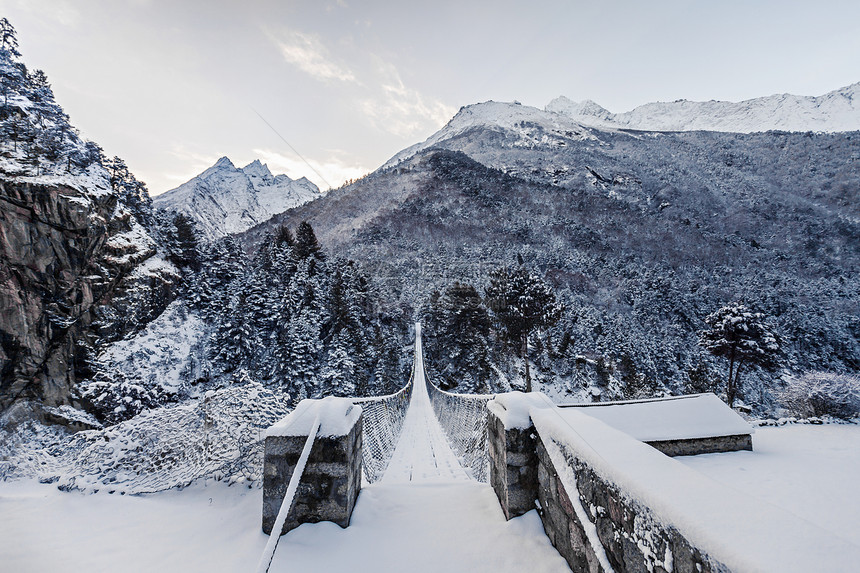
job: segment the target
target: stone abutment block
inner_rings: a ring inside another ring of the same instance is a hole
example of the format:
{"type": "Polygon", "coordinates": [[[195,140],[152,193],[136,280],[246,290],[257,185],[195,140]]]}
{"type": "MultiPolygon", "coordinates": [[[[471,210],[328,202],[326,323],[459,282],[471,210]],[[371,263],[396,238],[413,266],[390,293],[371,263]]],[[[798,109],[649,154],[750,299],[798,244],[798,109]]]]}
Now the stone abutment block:
{"type": "MultiPolygon", "coordinates": [[[[343,527],[348,527],[361,486],[362,456],[362,417],[358,415],[349,430],[341,435],[319,435],[315,440],[297,491],[294,503],[282,530],[282,535],[304,523],[331,521],[343,527]]],[[[306,441],[307,435],[267,435],[265,443],[263,486],[262,528],[265,533],[271,534],[282,502],[306,441]]],[[[321,427],[320,434],[326,431],[321,427]]]]}

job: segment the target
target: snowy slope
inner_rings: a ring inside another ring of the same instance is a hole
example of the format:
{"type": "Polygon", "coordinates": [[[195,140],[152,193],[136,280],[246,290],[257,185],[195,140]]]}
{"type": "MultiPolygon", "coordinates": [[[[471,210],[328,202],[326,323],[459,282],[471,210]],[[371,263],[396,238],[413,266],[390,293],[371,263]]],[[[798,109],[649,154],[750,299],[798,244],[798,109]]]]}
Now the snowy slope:
{"type": "Polygon", "coordinates": [[[491,130],[509,136],[511,146],[527,148],[542,145],[565,145],[572,140],[592,140],[596,139],[589,128],[572,119],[560,114],[551,114],[533,107],[512,103],[488,101],[463,107],[443,128],[421,143],[408,147],[390,159],[381,169],[388,168],[407,160],[423,150],[431,148],[440,143],[466,134],[472,130],[491,130]]]}
{"type": "Polygon", "coordinates": [[[159,209],[175,212],[182,212],[194,219],[204,239],[211,241],[228,234],[241,232],[287,210],[319,197],[321,192],[314,184],[305,178],[294,180],[285,175],[274,176],[266,165],[257,160],[242,168],[238,168],[226,157],[222,157],[213,166],[184,184],[153,199],[154,205],[159,209]]]}
{"type": "Polygon", "coordinates": [[[781,94],[738,102],[717,101],[699,102],[683,100],[645,104],[627,112],[614,114],[592,101],[574,102],[563,96],[555,99],[546,106],[546,110],[594,127],[662,131],[686,131],[701,130],[746,133],[771,130],[839,132],[860,130],[860,82],[816,97],[781,94]]]}

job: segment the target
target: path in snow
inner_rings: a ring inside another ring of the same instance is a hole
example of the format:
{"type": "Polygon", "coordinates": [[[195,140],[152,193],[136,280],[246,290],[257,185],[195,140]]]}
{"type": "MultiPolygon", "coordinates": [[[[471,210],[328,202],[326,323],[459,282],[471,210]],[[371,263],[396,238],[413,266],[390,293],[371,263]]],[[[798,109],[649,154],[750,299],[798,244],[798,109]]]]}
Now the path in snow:
{"type": "Polygon", "coordinates": [[[420,331],[418,327],[416,339],[416,353],[414,375],[414,384],[410,403],[399,440],[381,483],[390,484],[408,482],[443,481],[464,481],[470,479],[458,461],[447,440],[433,410],[426,387],[420,331]]]}
{"type": "Polygon", "coordinates": [[[332,523],[305,524],[282,537],[269,573],[339,571],[381,573],[491,572],[496,573],[552,573],[571,572],[566,563],[549,542],[536,510],[506,522],[494,491],[488,486],[474,481],[444,482],[433,482],[393,484],[377,483],[362,489],[349,528],[343,529],[332,523]]]}

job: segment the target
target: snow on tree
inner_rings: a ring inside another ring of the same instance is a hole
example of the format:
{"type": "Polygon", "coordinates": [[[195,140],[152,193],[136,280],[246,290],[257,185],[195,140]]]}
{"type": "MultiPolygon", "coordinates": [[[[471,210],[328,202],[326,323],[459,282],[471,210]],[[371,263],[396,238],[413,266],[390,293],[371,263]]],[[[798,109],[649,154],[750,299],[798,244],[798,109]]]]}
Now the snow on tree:
{"type": "Polygon", "coordinates": [[[796,378],[791,379],[780,398],[781,403],[791,414],[802,418],[828,416],[849,420],[860,416],[860,376],[850,375],[843,375],[826,372],[811,372],[796,378]]]}
{"type": "Polygon", "coordinates": [[[311,256],[321,259],[323,256],[321,248],[311,225],[306,221],[302,221],[299,225],[296,231],[295,242],[295,248],[296,254],[299,259],[304,259],[311,256]]]}
{"type": "Polygon", "coordinates": [[[525,363],[525,380],[527,393],[532,391],[529,369],[528,339],[531,334],[537,330],[552,326],[560,317],[562,310],[551,287],[540,277],[528,271],[523,265],[514,268],[500,267],[491,272],[490,283],[485,292],[487,305],[493,313],[495,320],[507,341],[518,345],[519,356],[525,363]]]}
{"type": "Polygon", "coordinates": [[[346,331],[342,331],[335,338],[329,346],[325,362],[320,376],[323,395],[344,396],[354,396],[356,392],[356,372],[357,366],[349,349],[350,344],[345,335],[346,331]]]}
{"type": "Polygon", "coordinates": [[[742,367],[746,365],[757,365],[766,366],[771,364],[779,350],[777,339],[765,323],[763,314],[751,311],[741,303],[732,303],[721,308],[707,317],[705,321],[709,328],[700,332],[700,344],[715,356],[726,358],[730,364],[726,381],[726,396],[728,404],[731,408],[741,387],[740,378],[742,367]]]}
{"type": "Polygon", "coordinates": [[[485,392],[489,389],[490,368],[487,351],[491,322],[488,311],[480,295],[472,285],[455,282],[436,301],[431,311],[433,315],[433,327],[437,330],[431,333],[431,344],[434,361],[433,367],[440,378],[437,382],[446,389],[456,388],[458,392],[470,393],[485,392]]]}
{"type": "Polygon", "coordinates": [[[170,260],[179,267],[194,270],[199,270],[200,266],[199,246],[198,233],[195,227],[194,221],[188,216],[182,213],[176,213],[172,220],[172,228],[170,229],[168,249],[170,260]]]}

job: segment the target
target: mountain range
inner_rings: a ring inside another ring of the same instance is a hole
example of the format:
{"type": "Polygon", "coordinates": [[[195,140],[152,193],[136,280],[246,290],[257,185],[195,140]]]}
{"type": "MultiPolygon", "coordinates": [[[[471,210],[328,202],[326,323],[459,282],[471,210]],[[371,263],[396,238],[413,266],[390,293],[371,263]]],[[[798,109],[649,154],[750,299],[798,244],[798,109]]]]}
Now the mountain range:
{"type": "Polygon", "coordinates": [[[222,157],[211,167],[182,185],[153,198],[153,204],[157,209],[173,213],[183,213],[194,220],[203,239],[212,241],[228,234],[239,233],[293,207],[314,199],[321,195],[318,187],[304,177],[294,180],[283,174],[274,176],[267,166],[256,160],[242,168],[238,168],[226,157],[222,157]]]}
{"type": "Polygon", "coordinates": [[[696,130],[747,133],[769,130],[831,132],[860,130],[860,82],[816,97],[782,94],[736,102],[718,101],[697,102],[684,100],[649,103],[623,113],[612,113],[590,100],[574,102],[563,96],[555,99],[546,106],[545,110],[566,116],[580,123],[594,127],[657,131],[692,131],[696,130]]]}
{"type": "MultiPolygon", "coordinates": [[[[554,285],[568,312],[544,337],[541,347],[555,349],[564,340],[570,341],[563,356],[548,350],[537,361],[538,378],[552,391],[579,393],[597,382],[597,373],[582,366],[602,360],[613,380],[634,379],[674,391],[694,390],[702,371],[711,384],[721,377],[720,364],[697,344],[706,316],[721,306],[739,300],[766,313],[783,337],[783,375],[811,370],[856,371],[860,366],[860,196],[860,134],[853,132],[819,133],[774,131],[750,133],[636,131],[586,126],[565,115],[512,103],[489,102],[463,107],[449,123],[426,141],[402,151],[371,175],[276,217],[242,235],[246,245],[261,245],[276,227],[310,221],[324,247],[359,262],[382,286],[381,298],[407,315],[424,313],[434,293],[462,281],[483,289],[493,268],[522,262],[554,285]]],[[[748,372],[751,382],[747,398],[765,408],[773,407],[782,378],[777,372],[748,372]]],[[[518,380],[516,365],[498,348],[492,352],[500,373],[509,380],[518,380]]],[[[427,332],[427,353],[433,353],[432,332],[427,332]]],[[[618,387],[609,395],[624,395],[618,387]]]]}

